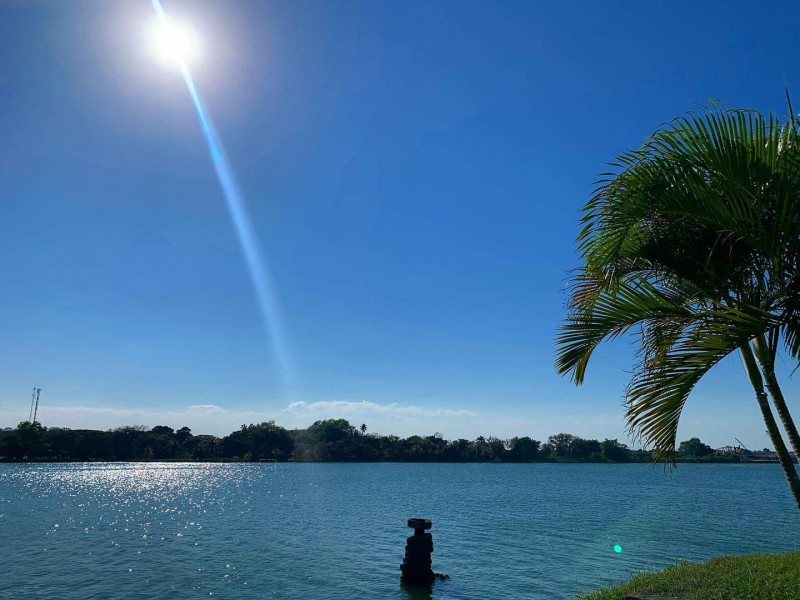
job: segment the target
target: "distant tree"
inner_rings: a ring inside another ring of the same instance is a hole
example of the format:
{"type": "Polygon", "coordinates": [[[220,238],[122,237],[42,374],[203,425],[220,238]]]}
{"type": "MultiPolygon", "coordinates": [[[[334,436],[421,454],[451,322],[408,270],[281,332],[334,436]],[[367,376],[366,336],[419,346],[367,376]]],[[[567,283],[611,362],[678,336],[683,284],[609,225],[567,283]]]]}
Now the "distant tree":
{"type": "Polygon", "coordinates": [[[570,434],[564,433],[558,433],[560,434],[551,435],[548,439],[548,444],[550,447],[554,458],[567,458],[569,455],[570,446],[576,437],[570,434]]]}
{"type": "Polygon", "coordinates": [[[46,440],[48,458],[67,461],[72,460],[86,460],[90,458],[86,452],[88,444],[83,443],[83,436],[78,432],[73,432],[67,429],[50,427],[46,434],[46,440]]]}
{"type": "Polygon", "coordinates": [[[403,458],[407,460],[415,461],[424,460],[426,452],[424,438],[418,435],[413,435],[403,440],[403,458]]]}
{"type": "Polygon", "coordinates": [[[249,454],[250,460],[286,460],[294,449],[294,440],[287,430],[280,426],[276,425],[274,421],[269,421],[258,424],[242,425],[239,431],[234,432],[222,439],[223,456],[231,458],[236,457],[242,458],[249,454]]]}
{"type": "Polygon", "coordinates": [[[87,430],[79,430],[70,432],[77,438],[76,443],[76,451],[80,460],[100,460],[107,461],[113,459],[113,443],[111,435],[106,432],[87,430]]]}
{"type": "Polygon", "coordinates": [[[507,446],[505,441],[496,437],[489,437],[486,441],[490,451],[488,454],[487,458],[496,462],[502,461],[504,458],[507,451],[507,446]]]}
{"type": "Polygon", "coordinates": [[[184,426],[175,433],[178,442],[183,445],[186,441],[192,437],[191,428],[184,426]]]}
{"type": "Polygon", "coordinates": [[[603,459],[610,462],[623,462],[629,460],[629,452],[626,445],[619,443],[617,439],[605,439],[601,444],[601,454],[603,459]]]}
{"type": "Polygon", "coordinates": [[[242,458],[249,450],[248,430],[247,425],[243,424],[238,431],[235,431],[228,435],[222,438],[223,456],[227,458],[242,458]]]}
{"type": "Polygon", "coordinates": [[[514,437],[509,442],[510,449],[508,455],[511,460],[522,462],[526,462],[535,461],[538,457],[540,447],[541,443],[526,436],[522,437],[514,437]]]}
{"type": "Polygon", "coordinates": [[[46,429],[38,421],[34,422],[24,421],[17,426],[17,432],[24,456],[32,458],[42,455],[42,445],[44,441],[46,429]]]}
{"type": "Polygon", "coordinates": [[[0,443],[0,456],[7,460],[21,460],[24,456],[24,449],[19,435],[17,431],[13,430],[1,438],[0,443]]]}
{"type": "Polygon", "coordinates": [[[377,440],[377,453],[380,460],[397,461],[401,460],[402,448],[402,442],[398,436],[394,435],[389,435],[385,436],[380,436],[377,440]]]}
{"type": "Polygon", "coordinates": [[[538,456],[539,460],[550,460],[555,458],[554,449],[551,444],[546,442],[540,445],[538,456]]]}
{"type": "MultiPolygon", "coordinates": [[[[290,458],[307,461],[521,462],[552,460],[623,462],[652,460],[651,451],[631,450],[616,440],[595,441],[564,433],[553,435],[545,445],[526,436],[505,440],[495,437],[478,436],[474,441],[463,439],[445,440],[441,434],[425,436],[413,435],[403,439],[392,435],[360,434],[361,427],[353,427],[344,418],[316,421],[310,428],[289,431],[271,421],[246,425],[221,439],[210,435],[192,435],[188,426],[175,431],[165,426],[157,426],[150,430],[142,426],[129,426],[103,431],[43,427],[38,423],[22,422],[18,428],[0,432],[0,461],[17,460],[93,460],[126,461],[175,460],[209,461],[222,459],[244,461],[284,460],[290,458]]],[[[680,445],[680,456],[687,459],[711,455],[711,449],[694,437],[680,445]]]]}
{"type": "Polygon", "coordinates": [[[321,443],[332,443],[355,435],[356,430],[346,419],[327,419],[314,422],[307,430],[321,443]]]}
{"type": "Polygon", "coordinates": [[[251,451],[257,460],[269,459],[278,460],[284,460],[289,457],[294,448],[294,441],[286,429],[278,425],[277,426],[273,420],[249,427],[249,434],[251,451]]]}
{"type": "Polygon", "coordinates": [[[169,460],[175,458],[178,448],[177,440],[171,435],[158,435],[151,432],[143,441],[149,452],[146,454],[156,460],[169,460]]]}
{"type": "Polygon", "coordinates": [[[448,460],[459,462],[465,462],[471,460],[471,453],[472,445],[469,440],[461,438],[452,441],[449,443],[446,451],[448,460]]]}
{"type": "Polygon", "coordinates": [[[54,459],[67,461],[72,460],[114,460],[112,440],[112,434],[108,432],[92,430],[72,430],[65,428],[49,428],[45,434],[46,457],[54,459]]]}
{"type": "Polygon", "coordinates": [[[303,461],[314,461],[320,459],[319,452],[319,444],[315,436],[310,433],[307,429],[298,429],[290,432],[290,434],[293,438],[294,442],[294,450],[292,454],[292,459],[303,461]]]}
{"type": "Polygon", "coordinates": [[[365,434],[366,434],[367,428],[366,424],[362,423],[359,428],[360,431],[362,435],[365,434]]]}
{"type": "Polygon", "coordinates": [[[568,454],[570,459],[582,461],[593,460],[601,460],[601,445],[596,439],[585,439],[575,436],[569,445],[568,454]]]}
{"type": "Polygon", "coordinates": [[[685,457],[698,458],[714,454],[714,450],[709,446],[701,442],[699,438],[695,437],[685,441],[681,442],[678,448],[678,454],[685,457]]]}
{"type": "Polygon", "coordinates": [[[195,460],[209,460],[221,457],[222,451],[222,444],[220,439],[214,436],[208,435],[197,435],[186,439],[183,444],[183,449],[188,458],[195,460]]]}
{"type": "Polygon", "coordinates": [[[117,427],[111,431],[113,453],[116,460],[127,461],[139,459],[143,456],[153,457],[152,448],[149,453],[144,453],[144,448],[150,438],[150,433],[147,427],[140,425],[117,427]]]}
{"type": "Polygon", "coordinates": [[[472,460],[482,461],[491,460],[491,448],[486,439],[483,435],[479,435],[472,444],[473,450],[473,455],[472,460]]]}

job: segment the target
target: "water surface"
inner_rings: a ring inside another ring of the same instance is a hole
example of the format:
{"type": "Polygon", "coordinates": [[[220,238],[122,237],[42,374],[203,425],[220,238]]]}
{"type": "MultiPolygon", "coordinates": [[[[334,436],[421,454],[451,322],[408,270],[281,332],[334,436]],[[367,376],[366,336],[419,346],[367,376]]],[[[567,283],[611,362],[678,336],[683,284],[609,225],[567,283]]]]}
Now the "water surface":
{"type": "Polygon", "coordinates": [[[2,597],[76,600],[90,598],[156,599],[227,598],[342,599],[367,598],[409,599],[562,598],[621,580],[637,570],[664,567],[677,559],[704,560],[719,554],[797,550],[800,533],[800,519],[778,465],[682,465],[673,473],[641,464],[196,464],[93,463],[65,464],[0,465],[0,559],[3,565],[2,597]],[[399,576],[409,515],[433,519],[434,569],[452,577],[435,585],[431,595],[413,593],[399,587],[399,576]]]}

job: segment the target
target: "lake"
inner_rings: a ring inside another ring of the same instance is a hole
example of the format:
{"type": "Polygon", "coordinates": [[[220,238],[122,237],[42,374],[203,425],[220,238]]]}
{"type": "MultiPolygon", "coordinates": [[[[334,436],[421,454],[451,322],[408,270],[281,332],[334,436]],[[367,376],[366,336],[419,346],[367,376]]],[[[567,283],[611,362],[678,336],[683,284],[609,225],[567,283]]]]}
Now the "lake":
{"type": "Polygon", "coordinates": [[[2,597],[78,599],[95,598],[153,599],[157,598],[410,599],[570,598],[576,593],[619,581],[638,570],[665,567],[677,559],[704,560],[720,554],[780,551],[798,549],[800,518],[778,465],[682,464],[674,472],[644,464],[327,464],[72,463],[0,465],[0,558],[3,564],[2,597]],[[436,583],[431,594],[402,589],[398,581],[411,515],[433,520],[433,570],[451,575],[451,580],[436,583]]]}

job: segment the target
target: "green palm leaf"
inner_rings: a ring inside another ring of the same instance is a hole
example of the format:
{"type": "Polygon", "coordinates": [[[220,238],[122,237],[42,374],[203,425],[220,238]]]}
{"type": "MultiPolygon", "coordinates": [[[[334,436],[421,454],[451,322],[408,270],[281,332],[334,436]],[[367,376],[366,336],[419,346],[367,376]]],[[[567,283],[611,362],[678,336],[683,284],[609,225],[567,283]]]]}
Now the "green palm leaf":
{"type": "Polygon", "coordinates": [[[658,457],[668,457],[675,448],[675,437],[682,408],[697,382],[719,361],[761,334],[768,336],[773,355],[780,339],[794,359],[800,358],[800,133],[795,119],[786,123],[750,110],[729,110],[714,104],[707,111],[675,119],[654,133],[641,148],[618,155],[611,172],[603,174],[584,210],[578,244],[583,264],[573,277],[567,316],[557,335],[556,369],[581,384],[591,356],[600,343],[629,333],[638,337],[638,361],[626,393],[627,417],[631,431],[656,448],[658,457]]]}

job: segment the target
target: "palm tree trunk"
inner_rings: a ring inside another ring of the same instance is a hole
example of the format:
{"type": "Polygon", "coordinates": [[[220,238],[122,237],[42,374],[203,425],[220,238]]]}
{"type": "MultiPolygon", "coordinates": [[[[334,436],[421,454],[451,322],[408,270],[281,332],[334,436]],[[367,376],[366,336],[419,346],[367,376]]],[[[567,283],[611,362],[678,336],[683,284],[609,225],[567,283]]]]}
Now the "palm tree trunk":
{"type": "Polygon", "coordinates": [[[778,416],[781,421],[786,432],[796,457],[800,460],[800,435],[791,416],[774,371],[774,357],[767,344],[765,336],[762,334],[752,341],[754,353],[761,367],[767,389],[773,401],[778,416]]]}
{"type": "Polygon", "coordinates": [[[754,356],[749,344],[744,344],[740,349],[744,368],[754,390],[766,425],[768,434],[778,456],[779,461],[787,479],[798,509],[800,509],[800,479],[782,437],[776,421],[772,413],[764,387],[763,380],[754,356]]]}

